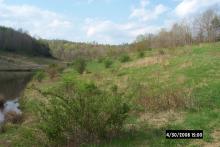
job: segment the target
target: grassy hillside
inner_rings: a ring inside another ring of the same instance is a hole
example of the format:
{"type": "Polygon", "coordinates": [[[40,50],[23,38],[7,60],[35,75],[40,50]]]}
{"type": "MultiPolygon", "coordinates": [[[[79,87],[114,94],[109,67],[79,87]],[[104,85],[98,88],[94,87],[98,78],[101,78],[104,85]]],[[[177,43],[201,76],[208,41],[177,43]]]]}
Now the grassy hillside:
{"type": "Polygon", "coordinates": [[[96,83],[105,89],[110,83],[114,83],[124,92],[130,92],[134,94],[134,98],[138,105],[137,112],[131,118],[129,124],[135,127],[134,128],[133,132],[127,132],[122,137],[115,139],[109,143],[104,143],[105,146],[174,146],[178,145],[183,146],[196,144],[198,145],[209,144],[213,145],[217,142],[219,143],[220,136],[219,133],[219,127],[220,118],[219,114],[220,100],[219,102],[220,92],[219,90],[220,86],[220,43],[214,44],[204,44],[196,46],[173,49],[155,50],[145,52],[146,57],[139,59],[137,54],[130,54],[131,61],[124,63],[119,63],[116,59],[116,61],[111,69],[105,70],[103,64],[95,61],[89,64],[88,68],[94,74],[84,75],[83,78],[87,79],[91,79],[98,82],[96,83]],[[165,129],[202,129],[205,133],[205,137],[203,141],[192,141],[180,140],[174,141],[166,140],[164,135],[165,129]],[[103,68],[99,71],[97,67],[103,68]]]}
{"type": "Polygon", "coordinates": [[[37,56],[33,57],[35,56],[24,55],[18,54],[7,52],[0,52],[0,69],[20,69],[37,68],[42,67],[55,63],[57,64],[59,61],[52,58],[41,57],[37,56]]]}
{"type": "MultiPolygon", "coordinates": [[[[88,141],[84,142],[85,146],[150,146],[160,147],[167,146],[218,146],[220,138],[220,76],[220,43],[213,43],[211,44],[204,44],[173,49],[154,49],[150,51],[135,52],[118,56],[119,57],[104,58],[87,61],[83,74],[76,74],[74,69],[78,69],[74,63],[64,70],[59,70],[56,66],[46,72],[42,81],[33,80],[26,90],[22,99],[22,109],[24,113],[24,122],[21,124],[6,124],[6,133],[0,134],[0,141],[2,145],[25,146],[49,146],[61,144],[75,145],[78,136],[71,131],[71,123],[64,124],[65,120],[71,116],[64,107],[60,108],[59,106],[66,106],[65,104],[76,107],[75,105],[67,102],[73,102],[67,99],[57,100],[60,95],[71,96],[64,92],[68,90],[76,92],[82,91],[90,96],[99,98],[94,91],[97,87],[100,91],[112,92],[113,97],[122,96],[128,98],[130,110],[120,132],[116,134],[108,132],[105,139],[96,139],[95,143],[88,141]],[[165,139],[165,129],[200,129],[204,130],[204,140],[169,140],[165,139]],[[45,109],[51,110],[43,112],[47,117],[57,121],[55,122],[44,118],[40,112],[45,109]],[[51,132],[57,133],[64,138],[55,139],[51,132]],[[61,82],[67,84],[66,88],[60,87],[61,82]],[[92,83],[87,85],[83,82],[92,83]],[[71,90],[71,86],[76,88],[71,90]],[[63,125],[70,127],[67,129],[63,125]],[[63,113],[59,113],[62,109],[63,113]],[[48,125],[48,122],[53,123],[48,125]]],[[[92,111],[91,114],[103,110],[93,122],[97,125],[91,126],[93,129],[101,123],[99,119],[105,123],[105,119],[98,118],[100,117],[106,118],[105,114],[112,114],[107,111],[109,107],[113,111],[115,107],[121,108],[117,104],[122,103],[119,99],[112,105],[110,97],[104,97],[108,103],[102,102],[103,98],[99,104],[94,98],[95,104],[91,102],[88,110],[92,111]],[[106,104],[106,107],[102,108],[101,104],[106,104]]],[[[88,124],[93,123],[91,120],[88,124]]],[[[77,113],[81,114],[81,110],[77,113]]],[[[121,111],[116,112],[121,114],[121,111]]],[[[78,119],[85,120],[79,117],[78,119]]],[[[82,95],[87,97],[88,95],[82,95]]]]}

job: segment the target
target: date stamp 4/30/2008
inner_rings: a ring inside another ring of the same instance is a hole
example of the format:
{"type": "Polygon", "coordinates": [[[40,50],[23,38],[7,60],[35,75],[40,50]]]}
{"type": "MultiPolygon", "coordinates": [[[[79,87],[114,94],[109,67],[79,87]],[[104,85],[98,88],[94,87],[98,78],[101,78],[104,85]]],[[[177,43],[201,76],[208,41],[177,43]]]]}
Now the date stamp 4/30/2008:
{"type": "Polygon", "coordinates": [[[166,130],[166,138],[169,139],[203,139],[203,130],[166,130]]]}

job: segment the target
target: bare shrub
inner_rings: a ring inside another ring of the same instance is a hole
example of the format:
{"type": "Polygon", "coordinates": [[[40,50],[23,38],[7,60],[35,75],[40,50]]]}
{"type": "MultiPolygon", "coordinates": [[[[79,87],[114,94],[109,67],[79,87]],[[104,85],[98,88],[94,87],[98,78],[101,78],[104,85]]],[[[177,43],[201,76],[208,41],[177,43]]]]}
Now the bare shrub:
{"type": "Polygon", "coordinates": [[[47,70],[48,75],[49,74],[50,79],[54,79],[58,74],[58,69],[57,71],[58,65],[56,64],[53,64],[49,65],[49,66],[47,70]]]}
{"type": "MultiPolygon", "coordinates": [[[[53,79],[62,73],[65,68],[65,65],[54,63],[52,65],[51,63],[45,71],[47,73],[48,73],[50,79],[53,79]]],[[[40,78],[41,78],[42,75],[44,79],[45,77],[44,76],[44,72],[43,70],[41,74],[41,70],[39,74],[40,78]]]]}

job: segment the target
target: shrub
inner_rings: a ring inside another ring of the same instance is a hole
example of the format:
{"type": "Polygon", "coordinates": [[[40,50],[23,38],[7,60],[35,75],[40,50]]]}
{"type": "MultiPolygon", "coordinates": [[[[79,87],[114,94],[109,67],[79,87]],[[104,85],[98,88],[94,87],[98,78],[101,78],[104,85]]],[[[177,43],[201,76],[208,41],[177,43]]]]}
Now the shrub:
{"type": "Polygon", "coordinates": [[[100,58],[98,58],[98,63],[102,63],[104,60],[104,58],[102,57],[100,58]]]}
{"type": "Polygon", "coordinates": [[[153,49],[152,48],[148,48],[147,51],[152,51],[153,49]]]}
{"type": "Polygon", "coordinates": [[[160,51],[159,49],[159,55],[165,55],[165,51],[161,49],[160,51]]]}
{"type": "Polygon", "coordinates": [[[82,58],[79,58],[77,59],[71,64],[76,71],[81,74],[85,71],[86,67],[86,60],[82,58]]]}
{"type": "Polygon", "coordinates": [[[143,51],[139,51],[141,52],[138,52],[138,58],[142,58],[145,57],[145,53],[143,51]]]}
{"type": "Polygon", "coordinates": [[[43,70],[39,70],[35,73],[34,78],[34,79],[38,81],[39,82],[41,82],[46,76],[45,72],[43,70]]]}
{"type": "Polygon", "coordinates": [[[74,139],[75,142],[85,142],[94,141],[108,137],[109,132],[118,132],[122,128],[123,124],[126,119],[128,115],[129,107],[127,99],[121,94],[104,91],[99,89],[95,84],[77,80],[77,75],[72,76],[73,74],[70,75],[65,75],[63,84],[57,89],[52,89],[51,88],[52,92],[42,93],[49,98],[49,104],[43,106],[41,110],[41,116],[44,122],[41,128],[48,136],[51,140],[64,139],[68,137],[65,135],[71,134],[76,137],[74,139]],[[70,78],[69,82],[66,81],[70,78]]]}
{"type": "Polygon", "coordinates": [[[113,85],[112,87],[111,85],[111,90],[113,93],[117,93],[118,91],[118,86],[117,85],[113,85]]]}
{"type": "Polygon", "coordinates": [[[50,64],[47,70],[47,72],[49,75],[50,79],[54,79],[58,74],[58,65],[56,64],[50,64]]]}
{"type": "Polygon", "coordinates": [[[105,68],[110,68],[112,66],[113,62],[112,60],[108,59],[106,61],[105,59],[104,65],[105,63],[105,68]]]}
{"type": "Polygon", "coordinates": [[[132,59],[126,54],[122,56],[121,56],[120,60],[122,63],[130,61],[132,59]]]}

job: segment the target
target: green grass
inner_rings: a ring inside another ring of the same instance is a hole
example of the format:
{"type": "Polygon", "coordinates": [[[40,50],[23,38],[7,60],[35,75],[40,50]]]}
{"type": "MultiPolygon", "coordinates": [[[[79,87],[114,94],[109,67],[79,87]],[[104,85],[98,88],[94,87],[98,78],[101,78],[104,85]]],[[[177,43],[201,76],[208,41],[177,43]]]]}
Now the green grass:
{"type": "MultiPolygon", "coordinates": [[[[116,75],[113,78],[110,72],[101,73],[106,77],[110,76],[112,78],[111,81],[119,80],[124,77],[128,77],[128,81],[124,82],[128,87],[132,85],[132,81],[136,83],[144,83],[150,87],[151,91],[156,90],[156,92],[163,92],[162,90],[165,86],[169,89],[182,89],[191,88],[193,97],[197,101],[196,109],[192,108],[184,111],[186,112],[185,120],[181,123],[177,124],[170,122],[170,124],[164,128],[155,128],[150,130],[149,131],[147,127],[143,127],[139,130],[133,134],[128,132],[125,136],[114,139],[112,141],[101,144],[101,146],[181,146],[190,145],[191,140],[175,140],[171,141],[164,139],[164,133],[165,129],[169,128],[178,129],[200,129],[204,130],[205,135],[204,140],[206,142],[212,142],[213,140],[212,132],[220,128],[219,126],[220,118],[219,112],[220,102],[220,58],[220,43],[214,44],[204,44],[200,46],[194,46],[190,48],[181,48],[174,54],[170,55],[169,61],[169,65],[165,67],[160,64],[156,64],[140,67],[118,68],[116,75]],[[177,80],[180,76],[185,77],[183,83],[179,84],[177,80]],[[184,63],[186,65],[184,68],[184,63]]],[[[144,53],[148,56],[149,52],[144,53]]],[[[104,85],[104,83],[108,81],[102,81],[104,85]]],[[[138,92],[136,91],[132,91],[133,93],[138,92]]],[[[151,55],[154,53],[150,53],[151,55]]]]}

